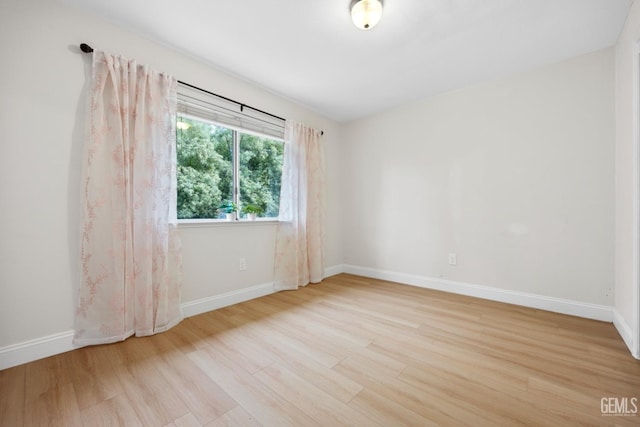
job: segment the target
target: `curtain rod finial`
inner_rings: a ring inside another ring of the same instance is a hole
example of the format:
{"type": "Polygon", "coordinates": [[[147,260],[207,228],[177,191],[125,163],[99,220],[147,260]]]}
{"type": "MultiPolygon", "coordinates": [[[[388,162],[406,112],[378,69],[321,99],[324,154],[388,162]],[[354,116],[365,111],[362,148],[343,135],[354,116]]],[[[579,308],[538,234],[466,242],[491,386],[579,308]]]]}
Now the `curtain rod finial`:
{"type": "Polygon", "coordinates": [[[79,45],[82,52],[88,53],[92,53],[94,50],[92,47],[87,44],[83,43],[79,45]]]}

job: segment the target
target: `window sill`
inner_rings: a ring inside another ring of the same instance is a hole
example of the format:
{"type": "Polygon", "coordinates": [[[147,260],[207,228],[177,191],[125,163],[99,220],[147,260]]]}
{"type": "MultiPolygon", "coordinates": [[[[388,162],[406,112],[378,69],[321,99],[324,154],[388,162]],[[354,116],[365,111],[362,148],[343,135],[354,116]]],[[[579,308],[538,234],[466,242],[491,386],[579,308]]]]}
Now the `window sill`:
{"type": "Polygon", "coordinates": [[[243,219],[231,221],[224,219],[190,219],[178,220],[178,228],[199,228],[222,227],[251,226],[273,226],[278,224],[278,218],[259,218],[253,221],[243,219]]]}

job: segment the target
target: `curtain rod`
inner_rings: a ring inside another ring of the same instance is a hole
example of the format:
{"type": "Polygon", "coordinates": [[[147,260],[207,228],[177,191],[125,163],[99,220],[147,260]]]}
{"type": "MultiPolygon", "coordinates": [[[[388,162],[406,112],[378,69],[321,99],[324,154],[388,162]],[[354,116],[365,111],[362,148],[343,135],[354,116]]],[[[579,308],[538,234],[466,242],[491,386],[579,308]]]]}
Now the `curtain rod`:
{"type": "MultiPolygon", "coordinates": [[[[192,88],[217,97],[236,104],[240,106],[241,112],[245,108],[247,108],[269,116],[280,120],[285,121],[285,119],[283,118],[267,112],[250,106],[248,105],[229,98],[209,91],[188,83],[178,80],[178,84],[179,83],[192,88]]],[[[86,43],[82,43],[80,46],[81,51],[87,53],[91,53],[95,50],[86,43]]]]}
{"type": "MultiPolygon", "coordinates": [[[[283,118],[275,115],[254,107],[248,105],[229,98],[212,92],[198,87],[194,85],[178,80],[178,83],[182,84],[189,87],[230,102],[234,103],[240,106],[241,113],[245,107],[247,108],[280,120],[287,121],[283,118]]],[[[94,49],[89,45],[85,43],[81,43],[80,46],[81,51],[85,53],[93,53],[94,49]]],[[[321,131],[321,136],[325,132],[321,131]]]]}

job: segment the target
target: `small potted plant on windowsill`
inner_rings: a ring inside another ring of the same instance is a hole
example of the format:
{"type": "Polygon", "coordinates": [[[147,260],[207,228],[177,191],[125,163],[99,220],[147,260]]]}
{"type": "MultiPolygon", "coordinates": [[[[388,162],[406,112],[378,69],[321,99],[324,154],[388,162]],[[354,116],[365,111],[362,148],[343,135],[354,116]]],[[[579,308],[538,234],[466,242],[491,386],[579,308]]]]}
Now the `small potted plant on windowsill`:
{"type": "Polygon", "coordinates": [[[243,208],[243,212],[247,215],[247,219],[251,221],[255,221],[256,217],[262,214],[264,211],[262,207],[258,205],[252,204],[248,204],[243,208]]]}
{"type": "Polygon", "coordinates": [[[236,218],[237,209],[237,205],[234,202],[230,201],[220,206],[220,209],[224,210],[226,217],[227,221],[234,221],[236,218]]]}

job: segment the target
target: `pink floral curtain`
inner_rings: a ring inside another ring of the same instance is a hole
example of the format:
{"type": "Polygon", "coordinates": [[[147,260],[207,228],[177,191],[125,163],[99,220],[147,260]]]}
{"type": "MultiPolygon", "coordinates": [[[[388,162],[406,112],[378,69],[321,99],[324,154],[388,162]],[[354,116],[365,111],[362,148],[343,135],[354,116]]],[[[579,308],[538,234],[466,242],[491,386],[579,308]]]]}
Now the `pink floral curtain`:
{"type": "Polygon", "coordinates": [[[300,286],[320,282],[323,278],[324,269],[323,246],[325,199],[325,175],[324,154],[319,131],[294,122],[287,122],[285,128],[285,141],[280,203],[280,209],[276,240],[274,286],[276,290],[296,289],[300,286]]]}
{"type": "Polygon", "coordinates": [[[81,253],[81,285],[78,295],[74,343],[79,345],[100,344],[123,340],[132,335],[143,336],[167,330],[182,320],[180,304],[181,292],[181,256],[176,215],[176,161],[175,142],[176,82],[174,78],[137,64],[131,60],[94,50],[93,57],[93,72],[90,93],[83,179],[84,201],[84,218],[81,253]]]}

